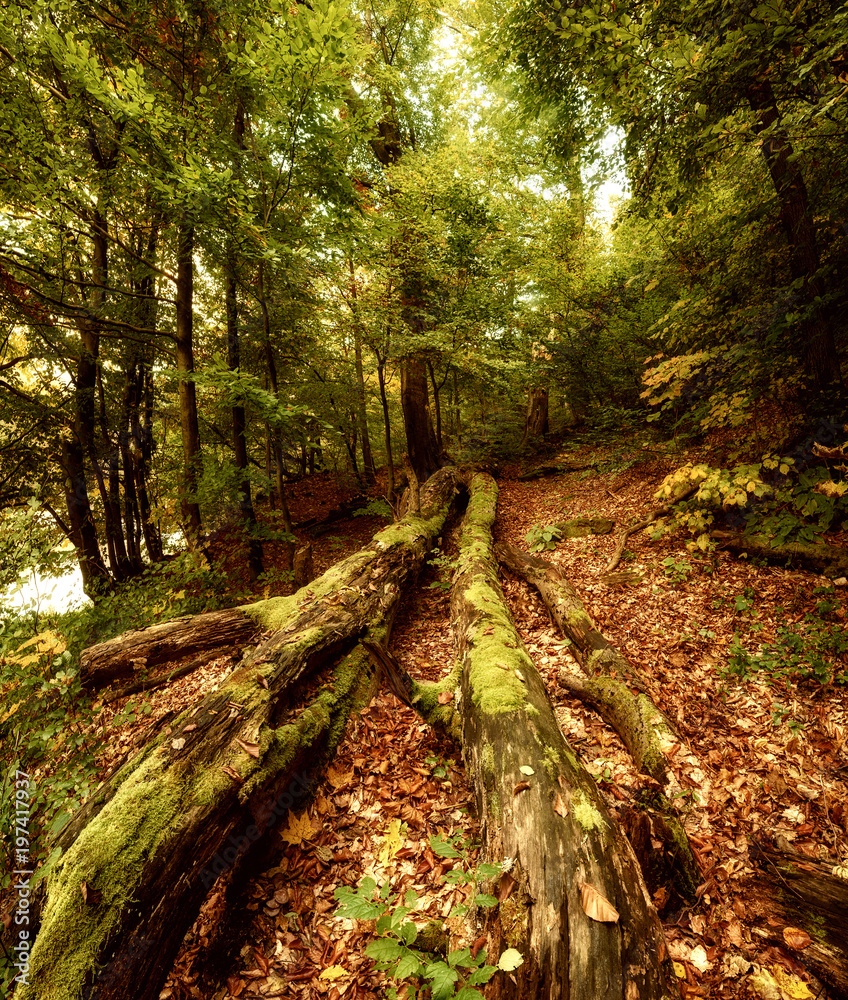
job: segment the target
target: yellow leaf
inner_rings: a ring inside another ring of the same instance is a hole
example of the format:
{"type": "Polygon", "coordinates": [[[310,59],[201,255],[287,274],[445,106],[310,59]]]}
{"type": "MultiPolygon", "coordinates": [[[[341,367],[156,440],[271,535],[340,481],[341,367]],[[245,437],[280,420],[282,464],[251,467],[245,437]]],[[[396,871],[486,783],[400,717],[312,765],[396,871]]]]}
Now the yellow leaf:
{"type": "Polygon", "coordinates": [[[658,286],[659,282],[657,279],[651,279],[645,287],[645,291],[647,292],[652,290],[658,286]]]}
{"type": "Polygon", "coordinates": [[[584,911],[589,918],[601,922],[617,923],[619,919],[619,913],[599,891],[587,883],[580,883],[581,902],[584,911]]]}
{"type": "Polygon", "coordinates": [[[781,967],[777,965],[772,968],[774,979],[779,989],[792,1000],[806,1000],[815,996],[809,989],[808,985],[781,967]]]}
{"type": "Polygon", "coordinates": [[[523,963],[524,959],[520,952],[513,948],[508,948],[501,955],[498,962],[498,968],[508,972],[513,971],[523,963]]]}
{"type": "Polygon", "coordinates": [[[381,865],[385,866],[398,852],[401,848],[403,842],[401,837],[402,825],[400,819],[394,819],[389,822],[382,846],[379,852],[378,859],[381,865]]]}
{"type": "Polygon", "coordinates": [[[319,975],[319,979],[324,980],[336,980],[347,976],[351,974],[343,967],[338,965],[334,965],[324,969],[319,975]]]}
{"type": "Polygon", "coordinates": [[[686,979],[686,971],[684,966],[680,963],[675,961],[673,965],[674,972],[677,978],[682,979],[686,979]]]}
{"type": "Polygon", "coordinates": [[[293,845],[298,845],[312,837],[317,832],[305,810],[299,816],[295,814],[290,814],[287,826],[281,833],[282,839],[293,845]]]}

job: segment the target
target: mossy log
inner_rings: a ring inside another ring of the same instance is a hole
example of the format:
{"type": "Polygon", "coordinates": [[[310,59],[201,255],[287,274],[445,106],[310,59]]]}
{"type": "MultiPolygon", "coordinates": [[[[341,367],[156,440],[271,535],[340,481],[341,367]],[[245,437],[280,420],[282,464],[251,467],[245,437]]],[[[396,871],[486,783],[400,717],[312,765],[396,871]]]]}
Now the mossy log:
{"type": "Polygon", "coordinates": [[[738,554],[752,555],[772,563],[797,565],[833,577],[848,576],[848,551],[844,548],[822,544],[788,543],[773,546],[767,538],[759,536],[749,536],[733,532],[713,531],[710,536],[720,547],[738,554]]]}
{"type": "Polygon", "coordinates": [[[519,475],[519,481],[531,481],[540,478],[557,475],[563,475],[596,467],[596,463],[583,464],[577,463],[563,463],[561,464],[551,464],[538,466],[519,475]]]}
{"type": "Polygon", "coordinates": [[[637,770],[653,779],[658,789],[646,788],[639,813],[628,818],[627,829],[651,893],[669,905],[675,905],[682,900],[693,901],[700,881],[700,871],[684,830],[663,790],[669,777],[663,744],[676,738],[668,720],[644,693],[634,694],[623,680],[634,677],[641,688],[646,686],[632,665],[595,627],[575,589],[554,564],[509,544],[499,543],[495,549],[498,560],[537,589],[561,632],[570,640],[587,676],[565,671],[560,672],[560,682],[582,701],[600,714],[617,733],[633,758],[637,770]]]}
{"type": "Polygon", "coordinates": [[[474,783],[486,851],[492,861],[513,860],[494,892],[500,903],[486,917],[488,957],[496,959],[506,947],[516,948],[525,960],[511,975],[494,978],[487,990],[488,997],[593,1000],[664,998],[679,995],[660,926],[629,844],[613,822],[595,784],[562,736],[542,681],[516,631],[499,585],[491,538],[498,490],[492,478],[479,473],[471,479],[469,504],[462,529],[458,564],[452,587],[451,608],[461,669],[459,710],[462,720],[464,752],[474,783]],[[615,909],[597,920],[598,895],[615,909]]]}
{"type": "Polygon", "coordinates": [[[242,861],[295,803],[303,801],[322,762],[341,737],[349,712],[370,685],[370,660],[356,642],[362,632],[384,642],[401,593],[415,578],[435,535],[441,530],[456,487],[451,469],[436,474],[422,492],[422,513],[384,529],[366,547],[329,570],[308,589],[291,597],[256,603],[242,610],[268,634],[220,689],[183,713],[97,791],[62,832],[47,864],[37,875],[42,899],[40,927],[31,952],[27,982],[17,985],[15,1000],[77,1000],[82,996],[108,1000],[155,1000],[187,930],[216,877],[242,861]],[[297,715],[289,709],[293,684],[348,651],[309,707],[297,715]]]}
{"type": "Polygon", "coordinates": [[[795,959],[807,967],[827,988],[830,997],[848,1000],[848,869],[795,852],[755,843],[751,845],[751,859],[758,870],[746,880],[739,897],[744,901],[748,920],[757,934],[792,952],[795,959]],[[792,928],[807,932],[810,941],[794,932],[792,928]]]}
{"type": "Polygon", "coordinates": [[[610,533],[615,525],[615,521],[601,517],[578,517],[556,524],[562,539],[570,539],[595,535],[604,535],[610,533]]]}

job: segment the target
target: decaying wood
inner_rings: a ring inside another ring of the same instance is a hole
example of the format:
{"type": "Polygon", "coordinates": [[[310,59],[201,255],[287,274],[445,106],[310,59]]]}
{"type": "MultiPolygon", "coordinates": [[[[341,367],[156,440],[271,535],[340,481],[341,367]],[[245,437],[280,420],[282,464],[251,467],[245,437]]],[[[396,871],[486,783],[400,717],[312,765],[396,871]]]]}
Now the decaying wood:
{"type": "Polygon", "coordinates": [[[603,573],[609,573],[617,567],[624,552],[627,540],[632,534],[647,527],[656,520],[669,514],[673,506],[680,502],[693,496],[700,489],[700,484],[693,486],[674,497],[665,504],[651,510],[645,518],[627,527],[620,533],[615,551],[609,562],[604,568],[603,573]]]}
{"type": "Polygon", "coordinates": [[[765,537],[747,536],[740,533],[713,531],[710,536],[720,547],[739,554],[749,554],[773,563],[785,564],[789,563],[797,565],[835,577],[848,575],[848,550],[823,544],[789,543],[773,545],[765,537]]]}
{"type": "Polygon", "coordinates": [[[570,539],[595,535],[604,535],[611,532],[615,524],[612,520],[600,517],[577,517],[564,522],[556,523],[562,539],[570,539]]]}
{"type": "Polygon", "coordinates": [[[596,463],[585,464],[575,463],[563,463],[559,464],[554,464],[538,466],[518,476],[520,481],[529,481],[550,476],[559,475],[590,469],[596,467],[596,463]]]}
{"type": "Polygon", "coordinates": [[[739,893],[756,933],[793,952],[795,958],[809,969],[827,988],[830,997],[848,1000],[848,869],[789,850],[780,850],[754,842],[751,847],[751,859],[758,871],[747,878],[739,893]]]}
{"type": "Polygon", "coordinates": [[[315,577],[313,550],[311,542],[308,542],[296,549],[293,560],[293,590],[296,591],[308,585],[315,577]]]}
{"type": "Polygon", "coordinates": [[[80,674],[83,684],[89,688],[98,689],[112,682],[146,672],[151,668],[186,656],[231,647],[243,648],[256,640],[260,633],[257,623],[241,609],[236,608],[181,618],[126,632],[115,638],[88,648],[82,654],[80,660],[80,674]]]}
{"type": "Polygon", "coordinates": [[[272,631],[219,689],[182,714],[96,792],[58,837],[54,854],[38,876],[50,875],[32,909],[40,914],[40,928],[30,956],[30,984],[18,988],[15,1000],[75,1000],[94,985],[98,1000],[156,1000],[186,932],[215,879],[247,856],[273,825],[304,798],[344,728],[347,715],[371,685],[370,661],[357,642],[363,631],[384,643],[400,595],[415,579],[433,539],[441,529],[455,491],[455,476],[447,469],[433,477],[423,490],[423,513],[380,531],[369,545],[329,570],[305,592],[245,607],[244,613],[272,631]],[[295,714],[288,703],[293,683],[348,652],[308,708],[295,714]]]}
{"type": "Polygon", "coordinates": [[[644,693],[646,685],[639,673],[620,652],[598,631],[575,589],[554,564],[536,555],[525,552],[508,543],[499,543],[494,547],[498,560],[512,572],[523,577],[538,591],[558,628],[573,644],[573,652],[585,671],[585,678],[566,672],[561,676],[562,682],[579,697],[601,713],[621,737],[640,772],[647,773],[662,786],[667,778],[665,757],[659,747],[660,738],[666,733],[671,736],[671,725],[643,693],[635,697],[624,684],[626,678],[644,693]]]}
{"type": "Polygon", "coordinates": [[[494,891],[500,902],[487,916],[488,953],[497,956],[504,948],[515,947],[525,960],[510,976],[494,977],[486,993],[492,997],[589,1000],[637,997],[643,999],[677,996],[677,984],[665,951],[662,929],[629,844],[613,822],[594,783],[562,736],[542,681],[516,631],[499,586],[491,536],[497,492],[493,479],[478,473],[471,479],[469,504],[463,525],[457,572],[452,586],[451,606],[462,673],[460,687],[464,753],[474,783],[485,846],[491,861],[513,860],[494,891]],[[615,910],[609,923],[589,915],[599,893],[615,910]]]}
{"type": "Polygon", "coordinates": [[[141,679],[119,689],[108,692],[103,699],[104,705],[134,694],[153,691],[158,689],[199,669],[203,666],[217,659],[235,656],[241,652],[236,646],[208,651],[177,668],[155,677],[141,679]]]}
{"type": "Polygon", "coordinates": [[[628,832],[635,833],[632,841],[650,889],[654,894],[662,887],[667,903],[694,899],[700,872],[683,827],[663,792],[669,777],[663,746],[676,738],[670,723],[644,692],[646,685],[630,662],[597,630],[575,589],[554,564],[509,544],[499,543],[495,549],[498,560],[537,589],[559,629],[573,644],[573,650],[587,676],[581,676],[569,671],[560,671],[560,683],[603,717],[619,735],[632,757],[638,771],[648,775],[657,785],[658,791],[646,790],[641,819],[631,818],[628,832]],[[638,685],[643,693],[633,694],[625,682],[625,678],[638,685]]]}

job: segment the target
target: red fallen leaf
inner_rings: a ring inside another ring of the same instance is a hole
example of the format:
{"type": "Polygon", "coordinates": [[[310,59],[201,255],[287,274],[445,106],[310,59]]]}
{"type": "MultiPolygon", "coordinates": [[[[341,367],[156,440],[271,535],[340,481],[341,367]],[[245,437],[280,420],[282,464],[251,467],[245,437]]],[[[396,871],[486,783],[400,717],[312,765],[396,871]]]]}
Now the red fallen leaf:
{"type": "Polygon", "coordinates": [[[243,993],[246,987],[246,983],[247,982],[234,975],[227,978],[227,987],[231,995],[232,996],[237,998],[243,993]]]}
{"type": "Polygon", "coordinates": [[[470,947],[470,953],[472,958],[476,958],[477,954],[486,943],[487,941],[487,935],[484,934],[477,938],[470,947]]]}
{"type": "Polygon", "coordinates": [[[515,785],[514,789],[513,794],[516,795],[532,787],[528,781],[522,781],[515,785]]]}
{"type": "Polygon", "coordinates": [[[449,703],[454,700],[454,695],[452,691],[447,691],[439,693],[438,698],[438,703],[444,705],[449,703]]]}
{"type": "Polygon", "coordinates": [[[81,893],[86,904],[93,906],[97,906],[102,898],[102,891],[89,887],[85,881],[82,881],[80,885],[81,893]]]}
{"type": "Polygon", "coordinates": [[[268,689],[269,685],[267,679],[262,674],[257,675],[258,682],[263,688],[268,689]]]}
{"type": "Polygon", "coordinates": [[[559,815],[564,818],[568,816],[568,808],[563,799],[561,794],[557,792],[554,804],[554,811],[559,815]]]}
{"type": "Polygon", "coordinates": [[[270,969],[270,964],[262,952],[258,948],[254,948],[254,952],[257,963],[263,974],[263,975],[268,976],[270,969]]]}
{"type": "Polygon", "coordinates": [[[504,873],[501,877],[499,884],[498,895],[498,901],[503,902],[510,897],[517,883],[515,879],[508,873],[504,873]]]}
{"type": "Polygon", "coordinates": [[[796,950],[802,950],[808,947],[812,942],[811,937],[804,930],[790,926],[783,929],[783,937],[787,945],[796,950]]]}
{"type": "Polygon", "coordinates": [[[222,765],[221,768],[231,779],[236,784],[241,786],[244,782],[244,778],[233,768],[229,765],[222,765]]]}
{"type": "Polygon", "coordinates": [[[237,738],[234,740],[241,748],[246,753],[256,758],[258,758],[260,754],[259,744],[249,743],[237,738]]]}

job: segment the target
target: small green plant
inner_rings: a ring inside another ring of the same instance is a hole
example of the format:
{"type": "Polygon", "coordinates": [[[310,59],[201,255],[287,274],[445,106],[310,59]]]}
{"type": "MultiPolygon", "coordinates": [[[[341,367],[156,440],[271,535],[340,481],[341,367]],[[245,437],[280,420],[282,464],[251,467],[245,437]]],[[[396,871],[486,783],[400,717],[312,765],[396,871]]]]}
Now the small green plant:
{"type": "Polygon", "coordinates": [[[428,559],[428,564],[434,567],[437,573],[437,579],[428,585],[427,589],[436,589],[445,592],[449,592],[451,587],[453,571],[456,565],[456,561],[452,559],[440,550],[436,550],[428,559]]]}
{"type": "Polygon", "coordinates": [[[449,774],[449,768],[455,766],[455,761],[452,759],[445,759],[440,756],[434,755],[430,755],[425,758],[425,762],[432,772],[434,777],[443,780],[447,778],[449,774]]]}
{"type": "Polygon", "coordinates": [[[526,534],[525,538],[531,550],[534,551],[553,550],[562,539],[561,529],[557,525],[553,524],[543,525],[537,524],[532,526],[526,534]]]}
{"type": "Polygon", "coordinates": [[[367,504],[353,512],[353,517],[362,517],[366,516],[379,517],[390,520],[394,519],[394,512],[391,506],[384,497],[370,499],[367,504]]]}
{"type": "Polygon", "coordinates": [[[802,621],[791,627],[779,627],[775,642],[765,644],[756,652],[752,653],[745,648],[736,634],[728,649],[728,664],[721,674],[726,678],[746,679],[757,675],[769,683],[781,680],[813,680],[823,685],[830,683],[848,684],[848,637],[837,615],[842,613],[839,603],[828,590],[829,598],[819,602],[815,611],[807,613],[802,621]],[[834,622],[826,621],[830,617],[837,618],[834,622]]]}
{"type": "MultiPolygon", "coordinates": [[[[389,882],[379,887],[373,878],[365,877],[357,888],[338,887],[334,894],[339,904],[335,917],[375,921],[375,929],[379,937],[367,945],[366,954],[376,962],[378,969],[387,973],[393,980],[411,983],[415,991],[423,987],[429,988],[431,1000],[466,1000],[483,995],[476,987],[487,983],[498,970],[498,966],[485,964],[485,949],[473,957],[469,948],[457,949],[442,958],[416,946],[421,939],[418,928],[410,916],[418,905],[418,894],[410,888],[404,895],[393,893],[389,882]]],[[[464,833],[460,831],[452,837],[430,837],[431,850],[440,857],[457,859],[463,863],[443,877],[449,884],[458,885],[492,877],[500,873],[502,866],[485,864],[469,867],[468,851],[464,845],[464,833]]],[[[492,907],[498,901],[488,894],[476,893],[472,901],[474,905],[492,907]]],[[[515,968],[521,959],[510,954],[502,967],[515,968]]],[[[389,1000],[398,1000],[398,988],[393,986],[386,994],[389,1000]]],[[[468,909],[468,905],[454,908],[449,916],[459,916],[468,909]]]]}
{"type": "Polygon", "coordinates": [[[677,584],[685,582],[689,577],[693,571],[693,566],[687,559],[679,559],[674,556],[668,556],[662,562],[663,571],[668,579],[677,584]]]}

